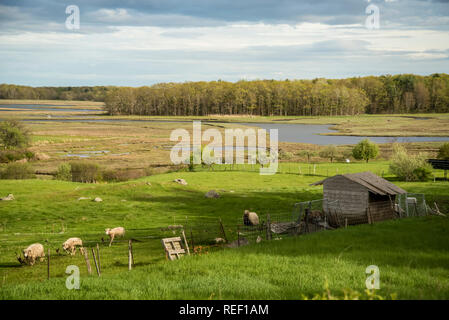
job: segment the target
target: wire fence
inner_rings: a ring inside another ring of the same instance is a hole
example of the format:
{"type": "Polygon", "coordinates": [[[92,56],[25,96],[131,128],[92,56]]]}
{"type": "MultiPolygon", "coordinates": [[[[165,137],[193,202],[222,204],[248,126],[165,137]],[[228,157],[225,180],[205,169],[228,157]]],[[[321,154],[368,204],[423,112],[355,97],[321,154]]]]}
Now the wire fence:
{"type": "MultiPolygon", "coordinates": [[[[242,216],[233,221],[228,219],[225,223],[220,219],[211,219],[199,221],[189,221],[186,217],[184,221],[161,227],[141,228],[128,228],[124,237],[113,239],[113,247],[123,248],[133,243],[137,245],[137,250],[159,250],[162,256],[164,251],[161,239],[185,236],[185,245],[190,247],[190,252],[194,254],[200,254],[227,247],[233,248],[263,241],[280,239],[326,230],[331,230],[358,224],[370,224],[382,220],[424,216],[430,214],[441,214],[436,204],[434,210],[428,206],[424,194],[408,193],[390,199],[390,201],[377,201],[365,211],[357,214],[352,214],[345,213],[338,200],[332,201],[321,199],[295,203],[290,212],[271,211],[258,214],[258,223],[249,222],[242,216]]],[[[42,243],[47,249],[56,250],[57,255],[63,253],[62,247],[63,239],[76,234],[75,230],[66,233],[62,232],[21,233],[3,234],[6,238],[0,239],[0,253],[20,253],[24,245],[35,242],[42,243]]],[[[99,245],[103,247],[109,246],[110,238],[104,232],[78,233],[82,237],[83,247],[92,250],[99,245]]]]}

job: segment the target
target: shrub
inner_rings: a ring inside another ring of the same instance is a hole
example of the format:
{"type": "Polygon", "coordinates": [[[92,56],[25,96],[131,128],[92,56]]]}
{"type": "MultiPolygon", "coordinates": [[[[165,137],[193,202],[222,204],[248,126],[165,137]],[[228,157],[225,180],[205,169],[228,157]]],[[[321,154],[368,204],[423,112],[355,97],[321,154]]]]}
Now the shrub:
{"type": "Polygon", "coordinates": [[[1,174],[1,179],[31,179],[35,178],[35,174],[33,169],[29,164],[25,163],[9,163],[5,168],[1,174]]]}
{"type": "Polygon", "coordinates": [[[57,175],[56,173],[55,179],[60,180],[66,181],[70,181],[72,180],[71,165],[68,163],[62,163],[58,168],[57,175]]]}
{"type": "Polygon", "coordinates": [[[0,152],[0,163],[8,163],[24,159],[31,160],[34,158],[34,153],[30,151],[24,150],[26,151],[20,150],[4,150],[0,152]]]}
{"type": "Polygon", "coordinates": [[[108,170],[104,170],[102,176],[104,181],[116,182],[137,179],[142,177],[147,176],[147,171],[143,169],[119,169],[115,170],[112,169],[108,170]]]}
{"type": "Polygon", "coordinates": [[[282,151],[282,149],[279,153],[279,159],[282,160],[291,160],[293,157],[294,156],[293,153],[286,151],[282,151]]]}
{"type": "Polygon", "coordinates": [[[449,143],[445,143],[440,147],[437,158],[440,159],[445,160],[449,160],[449,143]]]}
{"type": "Polygon", "coordinates": [[[413,172],[414,175],[418,181],[427,181],[431,179],[432,177],[432,167],[427,165],[415,169],[413,172]]]}
{"type": "Polygon", "coordinates": [[[26,147],[29,143],[30,140],[28,131],[26,130],[20,122],[13,120],[8,121],[3,121],[0,125],[0,143],[3,145],[4,149],[8,149],[21,148],[26,147]]]}
{"type": "Polygon", "coordinates": [[[24,153],[24,155],[29,161],[34,159],[35,158],[35,154],[31,151],[27,150],[24,153]]]}
{"type": "Polygon", "coordinates": [[[102,179],[101,172],[99,166],[95,163],[83,161],[79,161],[75,162],[70,162],[72,182],[94,183],[102,179]]]}
{"type": "Polygon", "coordinates": [[[358,160],[365,160],[368,164],[368,160],[376,158],[379,152],[379,148],[378,145],[372,142],[368,139],[365,139],[361,141],[353,148],[352,153],[353,157],[358,160]]]}
{"type": "Polygon", "coordinates": [[[314,151],[307,150],[303,150],[298,152],[297,151],[296,155],[307,159],[307,163],[309,163],[312,157],[316,156],[318,154],[314,151]]]}
{"type": "Polygon", "coordinates": [[[432,168],[430,164],[426,160],[426,156],[421,153],[417,155],[412,155],[408,154],[406,149],[399,145],[393,145],[393,153],[389,169],[390,169],[390,172],[397,176],[400,180],[407,181],[425,181],[430,179],[432,174],[432,168]]]}
{"type": "Polygon", "coordinates": [[[319,156],[322,158],[329,158],[332,163],[334,161],[332,160],[338,156],[338,150],[336,146],[334,145],[329,145],[319,152],[319,156]]]}

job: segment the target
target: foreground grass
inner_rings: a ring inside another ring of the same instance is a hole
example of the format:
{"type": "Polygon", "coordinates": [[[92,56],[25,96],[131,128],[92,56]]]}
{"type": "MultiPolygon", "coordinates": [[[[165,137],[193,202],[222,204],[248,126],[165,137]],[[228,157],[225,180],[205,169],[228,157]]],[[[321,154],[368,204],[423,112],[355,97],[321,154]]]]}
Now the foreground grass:
{"type": "Polygon", "coordinates": [[[380,269],[380,289],[376,293],[385,298],[396,297],[400,299],[449,299],[449,241],[447,237],[449,222],[447,218],[425,217],[383,222],[372,226],[366,225],[302,236],[278,241],[264,242],[237,249],[229,249],[204,256],[191,256],[175,262],[164,262],[142,267],[132,271],[111,276],[93,277],[82,277],[80,290],[66,290],[65,279],[55,279],[12,286],[7,284],[0,291],[0,299],[300,299],[322,293],[326,284],[332,294],[341,296],[344,289],[360,292],[365,291],[366,266],[377,265],[380,269]]]}

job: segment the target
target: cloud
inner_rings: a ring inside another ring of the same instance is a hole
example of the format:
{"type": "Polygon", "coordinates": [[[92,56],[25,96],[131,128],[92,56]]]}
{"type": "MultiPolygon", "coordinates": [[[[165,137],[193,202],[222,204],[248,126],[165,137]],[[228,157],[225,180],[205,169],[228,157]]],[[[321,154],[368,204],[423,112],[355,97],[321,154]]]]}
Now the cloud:
{"type": "Polygon", "coordinates": [[[164,81],[209,80],[237,80],[241,78],[292,78],[339,77],[373,74],[414,72],[418,73],[449,72],[449,5],[448,1],[402,0],[393,1],[371,0],[380,10],[380,30],[368,30],[364,28],[368,2],[363,0],[277,0],[247,0],[243,1],[207,0],[193,0],[105,1],[76,0],[81,12],[81,30],[73,31],[65,29],[65,3],[55,0],[3,0],[0,6],[0,82],[39,85],[141,85],[164,81]]]}

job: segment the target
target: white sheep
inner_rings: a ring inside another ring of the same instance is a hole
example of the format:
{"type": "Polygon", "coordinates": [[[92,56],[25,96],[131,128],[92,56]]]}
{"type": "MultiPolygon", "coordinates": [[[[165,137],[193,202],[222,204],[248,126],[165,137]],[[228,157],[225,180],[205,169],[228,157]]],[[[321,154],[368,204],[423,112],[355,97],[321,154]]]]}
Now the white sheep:
{"type": "Polygon", "coordinates": [[[225,239],[218,237],[220,238],[215,238],[214,240],[216,244],[224,243],[227,241],[225,239]]]}
{"type": "Polygon", "coordinates": [[[76,246],[83,246],[83,243],[81,239],[76,237],[72,238],[70,238],[63,243],[62,247],[65,251],[70,253],[71,255],[75,255],[76,253],[76,246]]]}
{"type": "Polygon", "coordinates": [[[110,236],[110,241],[109,245],[110,247],[113,241],[116,236],[119,237],[123,237],[125,234],[125,229],[122,227],[118,227],[111,229],[109,228],[105,229],[105,233],[110,236]]]}
{"type": "Polygon", "coordinates": [[[258,215],[254,212],[250,212],[249,210],[245,210],[244,213],[243,217],[243,221],[244,225],[249,226],[254,226],[259,224],[259,219],[258,215]]]}
{"type": "Polygon", "coordinates": [[[43,257],[45,257],[44,249],[43,245],[39,243],[36,243],[29,246],[25,249],[23,251],[24,261],[25,263],[33,266],[37,258],[40,258],[40,261],[43,261],[43,257]]]}

